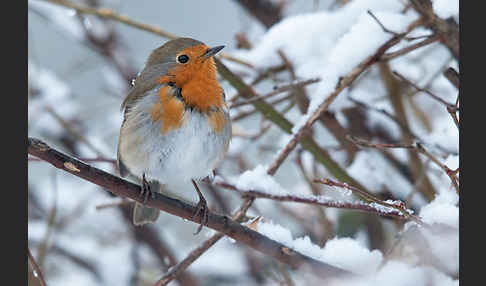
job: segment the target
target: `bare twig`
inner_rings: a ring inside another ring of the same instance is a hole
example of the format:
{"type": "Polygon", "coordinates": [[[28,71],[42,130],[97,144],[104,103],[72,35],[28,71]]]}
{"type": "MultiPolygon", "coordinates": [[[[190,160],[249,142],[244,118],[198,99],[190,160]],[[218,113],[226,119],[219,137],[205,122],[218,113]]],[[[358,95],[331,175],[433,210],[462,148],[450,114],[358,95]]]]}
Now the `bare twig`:
{"type": "Polygon", "coordinates": [[[33,276],[37,278],[41,286],[47,286],[43,275],[41,270],[35,260],[31,253],[30,248],[27,248],[28,258],[28,260],[32,268],[33,272],[33,276]]]}
{"type": "MultiPolygon", "coordinates": [[[[326,213],[324,208],[317,206],[316,205],[316,209],[319,215],[319,221],[322,225],[324,232],[324,236],[320,242],[320,246],[325,245],[326,242],[334,236],[334,230],[333,232],[334,227],[332,221],[328,217],[326,213]]],[[[304,179],[308,185],[312,193],[316,196],[320,195],[320,190],[317,185],[313,183],[311,177],[313,178],[317,177],[315,168],[313,168],[312,175],[308,175],[305,169],[304,165],[302,161],[302,156],[303,152],[301,150],[297,150],[299,151],[295,161],[300,170],[302,175],[304,179]]],[[[314,162],[313,167],[316,166],[314,162]]]]}
{"type": "MultiPolygon", "coordinates": [[[[190,253],[188,256],[173,267],[154,285],[156,286],[161,286],[166,285],[179,275],[197,259],[225,235],[221,233],[217,233],[207,240],[201,245],[190,253]]],[[[246,211],[250,207],[254,200],[253,198],[249,198],[251,199],[246,199],[240,208],[232,217],[233,220],[240,222],[245,216],[246,211]]]]}
{"type": "Polygon", "coordinates": [[[293,89],[297,87],[301,87],[315,83],[320,81],[320,79],[316,78],[312,79],[300,81],[295,82],[275,88],[274,90],[264,95],[255,97],[241,102],[234,103],[230,105],[230,108],[233,108],[245,105],[250,104],[261,99],[267,99],[273,96],[293,89]]]}
{"type": "Polygon", "coordinates": [[[456,176],[455,176],[459,169],[455,171],[449,169],[446,165],[441,162],[434,156],[423,147],[423,145],[417,142],[416,146],[416,150],[427,157],[444,171],[450,179],[453,184],[454,188],[455,188],[457,193],[459,193],[459,184],[457,179],[456,176]]]}
{"type": "Polygon", "coordinates": [[[273,25],[278,22],[282,19],[282,7],[274,3],[274,1],[266,0],[235,0],[260,22],[267,28],[271,27],[273,25]]]}
{"type": "MultiPolygon", "coordinates": [[[[287,247],[264,236],[232,220],[226,216],[219,215],[209,212],[207,227],[223,233],[236,240],[244,244],[295,268],[298,268],[305,265],[316,271],[317,274],[324,278],[328,278],[337,275],[350,274],[348,272],[301,254],[295,251],[288,251],[287,247]]],[[[57,151],[38,139],[28,138],[28,153],[47,161],[57,168],[72,174],[107,189],[114,194],[123,197],[127,197],[140,203],[144,203],[144,198],[140,195],[141,191],[141,186],[132,183],[93,167],[71,157],[57,151]]],[[[179,200],[171,198],[159,193],[154,193],[154,198],[145,203],[146,206],[158,209],[194,222],[199,223],[199,218],[193,216],[196,208],[179,200]]]]}
{"type": "MultiPolygon", "coordinates": [[[[331,113],[325,111],[320,118],[319,116],[319,121],[327,130],[331,132],[334,137],[338,140],[341,145],[343,145],[347,153],[348,162],[352,162],[353,159],[357,150],[354,145],[345,140],[345,135],[347,131],[331,113]]],[[[310,102],[307,95],[305,87],[299,87],[294,89],[296,94],[295,99],[301,113],[303,114],[307,113],[310,102]]],[[[284,51],[279,49],[277,52],[285,65],[286,66],[292,80],[296,80],[297,78],[293,65],[288,58],[284,52],[284,51]]]]}
{"type": "Polygon", "coordinates": [[[421,16],[427,27],[431,28],[433,31],[441,37],[441,42],[444,43],[457,60],[459,57],[459,51],[460,47],[459,34],[459,26],[452,17],[446,20],[442,19],[435,14],[433,10],[432,2],[429,0],[409,0],[412,6],[421,16]]]}
{"type": "Polygon", "coordinates": [[[435,42],[439,40],[439,36],[430,36],[424,40],[415,44],[413,44],[409,46],[394,52],[387,53],[382,56],[380,60],[383,61],[389,61],[393,59],[408,53],[419,48],[430,44],[435,42]]]}
{"type": "Polygon", "coordinates": [[[457,107],[453,104],[447,102],[441,98],[434,94],[428,90],[420,87],[416,85],[416,84],[409,80],[399,73],[395,71],[391,72],[404,82],[410,85],[418,91],[423,92],[427,94],[437,101],[445,105],[448,110],[451,109],[449,110],[457,111],[457,107]]]}
{"type": "MultiPolygon", "coordinates": [[[[367,10],[367,12],[377,23],[385,33],[389,33],[395,37],[401,37],[406,40],[409,41],[417,40],[417,39],[429,37],[430,36],[425,36],[413,37],[405,36],[405,33],[398,33],[387,28],[384,25],[370,10],[367,10]]],[[[409,31],[422,24],[422,20],[417,20],[410,24],[408,31],[409,31]]]]}
{"type": "Polygon", "coordinates": [[[451,116],[457,128],[459,129],[459,120],[456,113],[457,112],[459,111],[458,106],[447,102],[441,98],[431,92],[427,89],[421,88],[409,80],[407,79],[402,75],[395,71],[392,73],[403,81],[415,88],[418,91],[423,92],[430,96],[437,101],[438,101],[446,106],[447,111],[451,116]]]}
{"type": "Polygon", "coordinates": [[[351,186],[346,183],[337,182],[329,179],[325,179],[321,180],[314,180],[314,182],[323,184],[331,186],[335,186],[340,187],[346,189],[370,202],[375,203],[384,207],[391,208],[396,210],[401,213],[404,217],[408,219],[412,219],[419,224],[423,224],[420,218],[416,216],[409,212],[405,205],[402,201],[395,201],[391,202],[383,201],[379,199],[372,195],[368,194],[364,192],[358,188],[351,186]]]}
{"type": "Polygon", "coordinates": [[[340,79],[335,90],[331,93],[317,109],[294,135],[288,142],[279,156],[281,156],[280,161],[284,161],[287,155],[295,148],[300,139],[320,116],[326,111],[329,106],[345,88],[346,88],[371,65],[379,61],[380,57],[390,48],[400,41],[400,40],[406,33],[395,36],[384,44],[372,55],[367,58],[349,73],[340,79]]]}
{"type": "Polygon", "coordinates": [[[450,67],[444,71],[444,75],[458,90],[459,88],[459,82],[460,84],[459,74],[454,68],[450,67]]]}
{"type": "Polygon", "coordinates": [[[83,143],[90,149],[99,157],[103,157],[103,154],[90,142],[74,127],[72,123],[69,122],[61,116],[50,106],[45,106],[45,110],[54,117],[55,120],[67,131],[74,137],[78,140],[83,143]]]}
{"type": "MultiPolygon", "coordinates": [[[[303,148],[311,153],[315,157],[316,161],[325,166],[329,171],[333,175],[340,180],[352,183],[356,186],[360,184],[350,176],[331,158],[329,154],[318,145],[312,137],[303,135],[300,139],[300,142],[303,148]]],[[[274,123],[284,131],[291,134],[293,126],[292,123],[270,105],[261,99],[257,101],[253,102],[255,109],[262,113],[265,117],[274,123]]],[[[220,73],[232,86],[236,88],[243,97],[250,98],[257,96],[255,90],[227,68],[226,66],[216,59],[217,68],[220,73]]]]}
{"type": "MultiPolygon", "coordinates": [[[[157,27],[148,25],[131,19],[126,16],[122,15],[116,13],[110,9],[106,8],[94,8],[87,6],[81,5],[65,0],[42,0],[44,1],[70,8],[80,13],[95,15],[102,18],[114,20],[132,27],[152,33],[168,39],[175,39],[179,36],[163,30],[157,27]]],[[[242,64],[249,67],[253,67],[252,65],[225,53],[222,52],[218,54],[222,58],[242,64]]]]}
{"type": "Polygon", "coordinates": [[[361,146],[376,148],[380,149],[389,148],[397,148],[414,149],[416,146],[412,144],[398,143],[372,143],[357,137],[348,134],[347,139],[349,140],[355,144],[361,146]]]}
{"type": "Polygon", "coordinates": [[[133,204],[134,203],[128,200],[119,200],[119,201],[108,203],[101,204],[96,206],[95,209],[97,210],[101,210],[109,208],[118,207],[125,205],[133,204]]]}
{"type": "MultiPolygon", "coordinates": [[[[381,205],[377,207],[376,205],[359,201],[351,202],[353,201],[341,201],[335,200],[322,196],[310,196],[294,195],[290,194],[286,195],[280,195],[268,193],[256,190],[241,190],[229,183],[225,182],[215,182],[216,185],[229,190],[235,191],[246,197],[264,198],[284,202],[291,202],[302,203],[327,207],[332,208],[337,208],[357,210],[369,212],[380,215],[390,217],[401,219],[410,219],[410,214],[403,208],[397,208],[395,205],[384,203],[380,200],[375,198],[371,199],[367,199],[372,203],[377,203],[381,205]]],[[[364,195],[359,189],[360,196],[369,198],[371,196],[364,195]]],[[[314,182],[323,183],[321,180],[314,180],[314,182]]]]}
{"type": "Polygon", "coordinates": [[[391,144],[386,144],[372,143],[362,139],[352,136],[348,136],[349,140],[358,145],[366,147],[377,148],[381,149],[386,148],[404,148],[414,150],[424,155],[428,158],[445,172],[451,180],[457,192],[459,192],[459,185],[457,180],[456,175],[459,169],[455,170],[452,170],[445,165],[429,152],[425,149],[421,143],[417,142],[413,144],[405,144],[401,143],[391,144]]]}
{"type": "MultiPolygon", "coordinates": [[[[386,116],[392,120],[400,126],[403,131],[404,131],[412,137],[416,139],[417,141],[424,142],[424,141],[407,126],[402,123],[398,118],[386,110],[384,109],[377,108],[375,107],[360,101],[349,96],[348,99],[353,102],[357,104],[358,107],[365,109],[374,111],[382,114],[386,116]]],[[[445,153],[450,154],[457,155],[457,152],[454,152],[450,150],[448,150],[442,146],[435,144],[428,144],[430,145],[445,153]]]]}

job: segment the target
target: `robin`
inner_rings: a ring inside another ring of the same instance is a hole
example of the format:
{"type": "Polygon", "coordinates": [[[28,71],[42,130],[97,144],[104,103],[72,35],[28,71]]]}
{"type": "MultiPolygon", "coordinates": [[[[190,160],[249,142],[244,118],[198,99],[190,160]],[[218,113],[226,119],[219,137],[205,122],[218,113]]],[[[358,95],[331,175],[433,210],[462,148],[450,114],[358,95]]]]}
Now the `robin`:
{"type": "MultiPolygon", "coordinates": [[[[121,177],[130,175],[140,179],[145,203],[149,196],[153,197],[154,186],[191,181],[199,197],[199,201],[194,216],[200,215],[200,225],[196,233],[207,223],[207,203],[195,181],[208,176],[220,163],[227,151],[231,135],[231,124],[224,92],[217,80],[217,70],[213,56],[225,46],[209,47],[202,42],[189,38],[180,38],[166,42],[151,53],[143,69],[137,76],[130,91],[120,107],[125,112],[119,135],[117,162],[121,177]]],[[[133,215],[133,224],[138,225],[156,221],[160,211],[136,202],[133,215]]]]}

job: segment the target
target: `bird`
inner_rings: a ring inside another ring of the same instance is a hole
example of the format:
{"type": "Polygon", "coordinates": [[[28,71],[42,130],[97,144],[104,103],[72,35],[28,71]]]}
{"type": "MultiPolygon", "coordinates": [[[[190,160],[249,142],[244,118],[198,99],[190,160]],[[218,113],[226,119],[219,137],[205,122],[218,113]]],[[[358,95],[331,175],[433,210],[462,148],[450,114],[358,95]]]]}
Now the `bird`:
{"type": "MultiPolygon", "coordinates": [[[[200,41],[190,38],[176,38],[165,43],[151,52],[143,68],[132,82],[132,86],[121,105],[123,116],[117,148],[117,166],[122,177],[131,176],[141,181],[142,194],[145,204],[150,197],[154,198],[154,191],[162,192],[157,186],[163,187],[175,183],[192,183],[198,195],[199,199],[194,215],[200,217],[197,234],[208,221],[208,212],[207,203],[196,182],[211,175],[221,162],[228,150],[231,134],[231,121],[224,91],[217,80],[217,68],[213,57],[225,46],[210,47],[200,41]]],[[[133,213],[133,223],[138,226],[155,222],[159,215],[159,210],[148,207],[136,201],[133,213]]]]}

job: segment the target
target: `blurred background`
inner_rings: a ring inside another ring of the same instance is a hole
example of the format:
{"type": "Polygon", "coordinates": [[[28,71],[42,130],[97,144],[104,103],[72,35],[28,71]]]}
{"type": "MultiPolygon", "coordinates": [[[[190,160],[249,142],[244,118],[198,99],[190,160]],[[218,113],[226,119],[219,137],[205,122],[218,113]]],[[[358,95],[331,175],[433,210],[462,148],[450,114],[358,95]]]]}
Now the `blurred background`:
{"type": "MultiPolygon", "coordinates": [[[[442,245],[432,249],[434,260],[425,250],[438,239],[437,234],[416,233],[406,220],[379,216],[375,213],[261,199],[257,199],[248,212],[249,219],[260,216],[263,223],[275,223],[289,230],[294,238],[307,236],[313,244],[325,249],[328,241],[349,238],[360,247],[381,254],[375,276],[394,285],[391,272],[423,271],[424,278],[407,285],[458,285],[458,186],[453,185],[459,174],[459,130],[445,105],[458,106],[458,90],[444,74],[449,67],[459,71],[458,59],[450,48],[436,39],[421,47],[370,67],[346,89],[313,126],[311,134],[315,141],[346,173],[381,200],[399,200],[429,223],[446,224],[447,234],[442,234],[442,245]],[[420,141],[432,158],[409,148],[367,148],[352,142],[350,135],[370,142],[410,145],[420,141]],[[404,263],[404,268],[383,269],[392,260],[404,263]],[[394,70],[405,78],[396,77],[394,70]]],[[[224,53],[233,57],[220,59],[261,96],[295,81],[319,78],[319,82],[281,92],[267,100],[293,124],[297,124],[329,94],[343,76],[394,35],[383,30],[378,22],[393,31],[403,32],[420,16],[407,1],[336,0],[210,1],[159,1],[84,0],[71,2],[87,7],[108,8],[131,19],[180,36],[196,38],[210,46],[225,45],[224,53]],[[379,20],[369,16],[368,10],[373,11],[379,20]]],[[[51,146],[113,174],[118,174],[114,161],[122,115],[120,104],[151,51],[166,42],[166,38],[110,20],[84,14],[44,0],[28,0],[28,135],[43,140],[51,146]]],[[[135,228],[131,223],[132,203],[113,196],[96,186],[28,156],[28,245],[48,285],[153,285],[164,273],[215,232],[206,228],[198,235],[192,235],[198,225],[162,212],[156,224],[135,228]]],[[[318,285],[316,278],[289,268],[228,238],[222,238],[169,285],[318,285]]],[[[292,137],[247,104],[231,108],[233,135],[228,155],[216,173],[229,182],[238,183],[242,173],[270,165],[292,137]]],[[[288,193],[326,196],[337,200],[350,199],[350,194],[342,189],[313,183],[313,179],[336,178],[335,174],[317,161],[314,154],[297,145],[273,178],[288,193]]],[[[211,210],[229,215],[237,209],[243,200],[240,194],[209,184],[201,184],[211,210]]],[[[437,16],[458,23],[458,1],[436,1],[432,5],[437,16]]],[[[419,23],[409,36],[415,38],[402,41],[388,52],[395,52],[433,36],[433,31],[419,23]]],[[[230,82],[220,79],[231,105],[244,102],[230,82]]],[[[192,186],[180,186],[175,195],[193,204],[198,201],[192,186]]],[[[28,285],[41,285],[30,271],[28,285]]]]}

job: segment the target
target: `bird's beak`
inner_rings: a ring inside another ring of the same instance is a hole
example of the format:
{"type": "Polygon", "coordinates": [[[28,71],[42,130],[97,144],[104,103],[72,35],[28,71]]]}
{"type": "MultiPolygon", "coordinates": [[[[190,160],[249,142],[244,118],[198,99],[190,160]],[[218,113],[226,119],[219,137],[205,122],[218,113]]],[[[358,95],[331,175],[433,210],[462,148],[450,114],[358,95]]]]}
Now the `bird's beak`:
{"type": "Polygon", "coordinates": [[[213,56],[225,47],[224,45],[220,45],[222,46],[218,46],[208,49],[201,57],[204,59],[206,59],[212,56],[213,56]]]}

